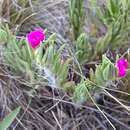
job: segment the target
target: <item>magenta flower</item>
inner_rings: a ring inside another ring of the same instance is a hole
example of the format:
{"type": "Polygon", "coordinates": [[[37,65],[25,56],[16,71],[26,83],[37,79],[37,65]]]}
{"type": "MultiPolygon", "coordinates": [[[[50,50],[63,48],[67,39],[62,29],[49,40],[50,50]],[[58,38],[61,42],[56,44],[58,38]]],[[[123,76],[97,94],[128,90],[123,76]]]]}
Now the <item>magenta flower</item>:
{"type": "Polygon", "coordinates": [[[45,41],[45,35],[44,31],[39,29],[40,30],[33,31],[27,34],[26,39],[27,37],[27,40],[30,44],[33,49],[38,48],[36,47],[40,46],[41,43],[44,39],[45,41]]]}
{"type": "Polygon", "coordinates": [[[128,66],[128,62],[127,59],[123,58],[121,58],[117,60],[116,65],[118,76],[119,77],[125,77],[127,73],[128,66]]]}

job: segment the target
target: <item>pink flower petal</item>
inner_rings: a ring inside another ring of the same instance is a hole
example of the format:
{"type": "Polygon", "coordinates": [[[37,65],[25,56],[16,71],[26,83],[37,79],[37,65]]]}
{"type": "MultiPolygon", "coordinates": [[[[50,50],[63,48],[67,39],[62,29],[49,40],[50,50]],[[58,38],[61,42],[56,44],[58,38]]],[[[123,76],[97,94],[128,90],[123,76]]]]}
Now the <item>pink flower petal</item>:
{"type": "Polygon", "coordinates": [[[129,64],[128,66],[128,62],[127,59],[123,58],[121,58],[117,60],[116,65],[118,76],[119,77],[125,77],[127,75],[127,71],[129,64]]]}
{"type": "Polygon", "coordinates": [[[127,69],[123,68],[125,69],[121,68],[123,69],[118,69],[118,77],[125,77],[127,74],[127,69]]]}
{"type": "Polygon", "coordinates": [[[38,47],[43,40],[45,40],[45,35],[44,31],[40,30],[35,30],[37,31],[33,31],[28,34],[27,35],[26,37],[32,48],[34,48],[34,49],[38,47]]]}
{"type": "Polygon", "coordinates": [[[116,66],[120,68],[121,67],[129,68],[128,67],[128,63],[127,59],[123,58],[121,58],[117,60],[116,65],[116,66]]]}

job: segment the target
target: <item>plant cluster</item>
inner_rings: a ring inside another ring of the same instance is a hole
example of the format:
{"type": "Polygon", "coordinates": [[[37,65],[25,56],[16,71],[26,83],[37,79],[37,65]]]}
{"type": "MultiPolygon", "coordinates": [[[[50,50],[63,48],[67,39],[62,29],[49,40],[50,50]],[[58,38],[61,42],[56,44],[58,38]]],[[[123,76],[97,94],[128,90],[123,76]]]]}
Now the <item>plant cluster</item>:
{"type": "Polygon", "coordinates": [[[103,90],[112,82],[113,82],[119,78],[123,78],[127,76],[129,64],[126,58],[123,55],[120,59],[117,54],[114,58],[113,57],[114,61],[111,61],[105,54],[109,48],[111,52],[115,52],[115,50],[119,49],[123,46],[125,50],[128,48],[129,32],[130,23],[129,19],[130,13],[130,4],[129,0],[119,0],[121,1],[113,0],[108,0],[103,7],[98,6],[96,0],[92,0],[93,3],[90,11],[94,11],[91,9],[96,9],[96,17],[102,24],[106,29],[106,33],[101,36],[95,35],[95,36],[85,32],[83,30],[85,19],[83,3],[83,0],[70,0],[70,20],[73,32],[72,31],[73,41],[74,54],[79,65],[74,64],[75,71],[81,76],[79,82],[73,82],[68,79],[69,71],[71,64],[74,63],[72,57],[63,58],[62,55],[63,50],[66,49],[66,45],[64,43],[61,47],[57,48],[56,44],[56,34],[48,35],[46,30],[41,29],[37,29],[29,33],[25,36],[21,37],[17,36],[6,26],[1,26],[0,31],[0,42],[5,48],[4,57],[5,55],[5,61],[9,66],[12,71],[17,75],[20,75],[30,82],[34,88],[36,84],[43,83],[42,81],[47,85],[54,88],[58,88],[68,90],[69,93],[76,102],[81,102],[85,101],[96,93],[103,90]],[[94,69],[92,68],[89,69],[89,76],[83,75],[83,69],[86,64],[92,61],[95,61],[94,69]],[[80,72],[77,72],[79,67],[80,72]]]}

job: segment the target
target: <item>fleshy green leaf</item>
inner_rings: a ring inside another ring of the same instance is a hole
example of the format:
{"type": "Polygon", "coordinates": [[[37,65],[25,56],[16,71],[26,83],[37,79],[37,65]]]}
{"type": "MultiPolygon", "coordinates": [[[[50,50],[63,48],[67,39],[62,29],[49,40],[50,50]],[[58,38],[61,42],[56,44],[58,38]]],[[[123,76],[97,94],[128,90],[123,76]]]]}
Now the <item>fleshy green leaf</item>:
{"type": "Polygon", "coordinates": [[[16,117],[20,110],[20,107],[17,108],[5,117],[0,123],[0,130],[6,130],[12,123],[16,117]]]}

